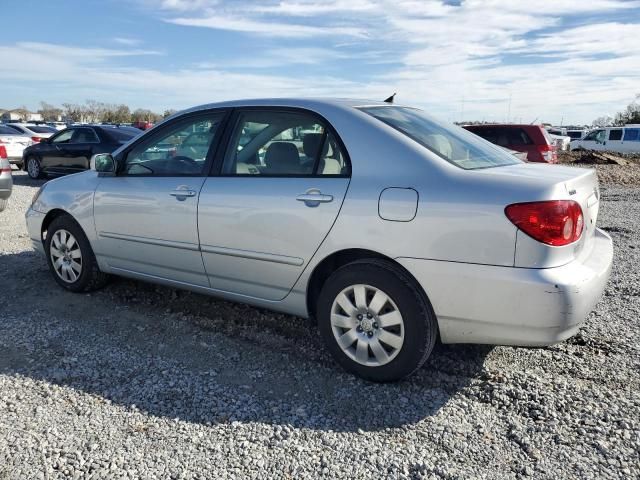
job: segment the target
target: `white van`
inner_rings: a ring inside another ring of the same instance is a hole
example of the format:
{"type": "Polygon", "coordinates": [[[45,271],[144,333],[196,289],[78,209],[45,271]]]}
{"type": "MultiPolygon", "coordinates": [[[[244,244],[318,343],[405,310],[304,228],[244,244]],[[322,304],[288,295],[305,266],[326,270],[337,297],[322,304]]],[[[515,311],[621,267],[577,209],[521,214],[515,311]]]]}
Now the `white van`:
{"type": "Polygon", "coordinates": [[[640,124],[629,124],[622,127],[605,127],[594,129],[582,139],[571,140],[570,150],[576,150],[580,149],[589,150],[608,151],[622,153],[640,153],[640,124]]]}

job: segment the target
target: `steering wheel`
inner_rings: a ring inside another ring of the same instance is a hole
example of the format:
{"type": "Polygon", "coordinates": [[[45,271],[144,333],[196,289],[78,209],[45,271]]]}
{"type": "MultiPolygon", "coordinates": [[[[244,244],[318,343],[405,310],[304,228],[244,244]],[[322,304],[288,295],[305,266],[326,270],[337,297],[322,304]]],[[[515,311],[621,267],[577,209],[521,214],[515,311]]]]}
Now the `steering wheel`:
{"type": "Polygon", "coordinates": [[[176,156],[172,158],[172,160],[176,160],[185,164],[192,168],[194,172],[199,172],[203,168],[195,160],[189,157],[180,155],[181,156],[176,156]]]}

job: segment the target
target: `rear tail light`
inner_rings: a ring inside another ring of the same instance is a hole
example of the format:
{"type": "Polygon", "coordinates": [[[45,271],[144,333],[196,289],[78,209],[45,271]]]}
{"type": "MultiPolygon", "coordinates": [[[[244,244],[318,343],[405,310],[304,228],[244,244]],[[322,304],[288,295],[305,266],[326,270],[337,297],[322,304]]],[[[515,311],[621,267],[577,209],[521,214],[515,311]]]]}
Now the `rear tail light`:
{"type": "Polygon", "coordinates": [[[0,145],[0,158],[6,159],[7,158],[7,154],[6,149],[4,145],[0,145]]]}
{"type": "Polygon", "coordinates": [[[555,145],[547,144],[543,144],[538,146],[538,150],[542,155],[545,161],[551,163],[557,163],[557,149],[555,145]]]}
{"type": "Polygon", "coordinates": [[[38,142],[39,142],[43,139],[40,137],[35,136],[31,137],[31,140],[37,143],[38,142]]]}
{"type": "Polygon", "coordinates": [[[538,241],[553,246],[562,246],[570,244],[578,240],[581,236],[584,224],[582,209],[577,202],[570,200],[555,200],[551,201],[532,202],[512,204],[505,208],[505,213],[510,221],[526,234],[538,241]]]}

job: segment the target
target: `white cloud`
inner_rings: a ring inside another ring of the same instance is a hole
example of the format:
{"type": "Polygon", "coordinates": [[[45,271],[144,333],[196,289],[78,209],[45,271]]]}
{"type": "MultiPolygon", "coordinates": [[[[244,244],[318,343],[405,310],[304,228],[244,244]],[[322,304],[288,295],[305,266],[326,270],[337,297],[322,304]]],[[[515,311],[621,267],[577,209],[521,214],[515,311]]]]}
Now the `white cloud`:
{"type": "Polygon", "coordinates": [[[142,42],[138,39],[126,37],[114,37],[112,40],[116,43],[121,45],[130,46],[135,46],[140,44],[142,42]]]}
{"type": "Polygon", "coordinates": [[[168,19],[167,22],[185,26],[205,27],[214,29],[227,30],[274,37],[297,37],[340,36],[366,37],[366,32],[362,29],[355,27],[338,26],[326,27],[321,27],[296,23],[282,23],[258,21],[239,17],[227,16],[218,13],[208,17],[183,17],[168,19]]]}

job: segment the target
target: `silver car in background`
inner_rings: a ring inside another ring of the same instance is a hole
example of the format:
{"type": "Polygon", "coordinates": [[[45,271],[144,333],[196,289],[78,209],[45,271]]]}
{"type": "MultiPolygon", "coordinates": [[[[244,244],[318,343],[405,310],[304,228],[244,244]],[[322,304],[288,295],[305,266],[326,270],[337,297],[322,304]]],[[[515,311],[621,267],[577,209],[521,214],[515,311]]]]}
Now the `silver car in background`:
{"type": "Polygon", "coordinates": [[[4,147],[4,155],[10,163],[20,166],[22,165],[23,150],[34,143],[30,136],[24,133],[21,133],[9,126],[0,124],[0,146],[4,147]]]}
{"type": "Polygon", "coordinates": [[[41,187],[25,217],[34,247],[44,253],[56,283],[70,291],[83,292],[100,287],[113,274],[190,290],[315,319],[328,349],[345,369],[369,380],[390,381],[405,377],[423,365],[438,338],[445,343],[478,343],[539,346],[555,343],[574,335],[603,292],[612,264],[612,239],[596,227],[600,195],[594,170],[525,163],[464,129],[436,121],[420,109],[364,101],[275,99],[228,102],[201,106],[176,114],[113,153],[94,156],[90,171],[51,181],[41,187]]]}
{"type": "Polygon", "coordinates": [[[13,183],[11,169],[11,165],[8,159],[3,154],[2,146],[0,144],[0,212],[2,212],[6,207],[9,197],[11,196],[13,183]]]}

